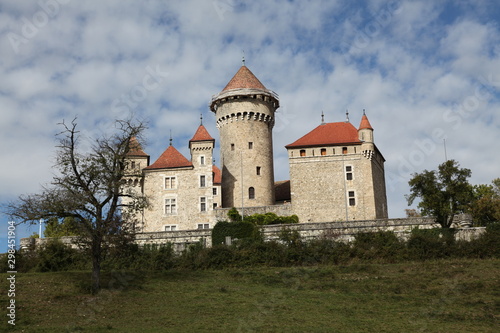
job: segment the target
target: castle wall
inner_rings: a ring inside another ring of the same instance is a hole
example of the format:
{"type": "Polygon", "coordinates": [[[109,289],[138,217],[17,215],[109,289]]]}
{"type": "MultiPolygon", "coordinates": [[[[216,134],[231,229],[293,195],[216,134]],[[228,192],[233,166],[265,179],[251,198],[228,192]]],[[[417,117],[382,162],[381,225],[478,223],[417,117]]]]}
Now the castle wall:
{"type": "Polygon", "coordinates": [[[213,188],[211,162],[210,167],[204,168],[180,168],[156,170],[149,170],[145,172],[144,185],[144,193],[148,198],[151,206],[144,210],[144,219],[143,232],[149,232],[164,231],[174,225],[176,230],[185,230],[196,229],[199,224],[208,224],[210,228],[213,227],[214,216],[212,192],[213,188]],[[169,214],[166,210],[166,199],[175,199],[175,204],[176,214],[169,214]],[[175,188],[171,189],[165,187],[166,178],[175,176],[175,188]],[[201,198],[205,198],[205,205],[206,211],[201,211],[201,198]],[[205,187],[200,186],[200,176],[205,176],[205,187]]]}
{"type": "Polygon", "coordinates": [[[366,212],[369,199],[361,196],[367,191],[363,191],[362,185],[367,183],[366,175],[361,169],[362,156],[358,154],[355,146],[349,146],[347,154],[341,154],[341,147],[324,147],[327,151],[325,156],[321,155],[321,148],[293,149],[289,150],[291,197],[294,214],[298,215],[301,222],[321,222],[346,220],[346,208],[348,220],[362,219],[369,218],[366,212]],[[344,170],[347,165],[352,167],[353,180],[346,180],[344,170]],[[356,205],[350,207],[348,195],[349,191],[354,191],[355,195],[356,205]],[[305,156],[301,156],[300,150],[305,150],[305,156]]]}
{"type": "Polygon", "coordinates": [[[384,162],[383,157],[376,150],[371,162],[371,167],[373,183],[373,191],[375,194],[374,198],[375,212],[375,218],[380,219],[384,218],[388,218],[387,196],[386,191],[385,173],[384,166],[384,162]]]}

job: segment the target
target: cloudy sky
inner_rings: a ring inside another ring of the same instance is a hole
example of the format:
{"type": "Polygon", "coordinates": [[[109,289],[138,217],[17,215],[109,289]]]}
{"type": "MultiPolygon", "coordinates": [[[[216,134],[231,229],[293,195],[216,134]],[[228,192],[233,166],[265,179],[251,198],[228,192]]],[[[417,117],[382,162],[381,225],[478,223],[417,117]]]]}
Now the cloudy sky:
{"type": "MultiPolygon", "coordinates": [[[[364,108],[375,131],[375,141],[385,158],[389,213],[391,217],[404,217],[410,174],[435,167],[445,160],[444,138],[447,157],[472,170],[471,184],[488,183],[500,175],[500,155],[497,145],[500,141],[500,5],[496,0],[410,1],[293,1],[193,0],[189,1],[59,0],[19,1],[0,0],[0,160],[0,202],[5,202],[25,193],[35,193],[52,178],[55,151],[55,134],[62,129],[57,124],[77,117],[83,135],[90,138],[106,132],[116,118],[125,118],[131,113],[148,122],[146,150],[154,161],[167,146],[171,129],[175,146],[186,156],[190,156],[186,145],[198,126],[201,113],[212,137],[219,138],[213,115],[208,108],[211,96],[221,91],[240,67],[243,54],[247,65],[266,87],[279,94],[281,104],[274,132],[275,179],[289,179],[285,146],[319,125],[323,111],[327,122],[344,121],[346,109],[354,126],[358,126],[364,108]]],[[[1,216],[1,253],[5,247],[7,216],[1,216]]],[[[20,237],[38,231],[38,227],[17,229],[20,237]]]]}

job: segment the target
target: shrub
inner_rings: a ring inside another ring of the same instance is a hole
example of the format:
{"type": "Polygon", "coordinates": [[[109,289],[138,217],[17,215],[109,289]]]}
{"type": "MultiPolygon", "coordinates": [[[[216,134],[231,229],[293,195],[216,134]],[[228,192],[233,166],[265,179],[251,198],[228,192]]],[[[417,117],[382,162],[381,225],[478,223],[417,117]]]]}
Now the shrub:
{"type": "Polygon", "coordinates": [[[263,225],[284,224],[289,224],[298,223],[299,220],[297,215],[287,216],[278,216],[277,214],[270,212],[263,214],[255,214],[245,217],[243,221],[251,222],[258,225],[263,225]]]}
{"type": "Polygon", "coordinates": [[[53,239],[48,241],[45,245],[38,250],[36,254],[37,259],[37,263],[34,270],[41,272],[58,271],[64,271],[72,269],[80,269],[84,267],[87,262],[82,252],[71,248],[61,242],[57,239],[53,239]]]}
{"type": "Polygon", "coordinates": [[[448,257],[454,254],[456,250],[454,233],[454,229],[445,228],[425,229],[419,229],[417,228],[412,230],[410,237],[407,243],[408,252],[411,259],[425,260],[448,257]]]}
{"type": "Polygon", "coordinates": [[[219,221],[214,227],[212,231],[212,242],[213,246],[225,243],[225,239],[228,235],[233,239],[239,239],[241,240],[247,238],[259,238],[259,232],[255,224],[248,222],[231,222],[219,221]]]}
{"type": "Polygon", "coordinates": [[[484,233],[478,237],[468,242],[467,241],[461,242],[462,247],[463,247],[462,251],[464,256],[467,256],[477,258],[496,257],[496,258],[500,257],[500,222],[495,222],[487,225],[484,233]]]}
{"type": "Polygon", "coordinates": [[[361,259],[374,259],[378,258],[383,259],[390,259],[394,261],[402,256],[405,248],[403,243],[397,237],[393,231],[378,231],[377,232],[361,233],[356,234],[352,250],[353,255],[361,259]]]}
{"type": "Polygon", "coordinates": [[[202,268],[213,268],[218,269],[230,266],[233,264],[234,254],[234,249],[225,245],[216,245],[201,252],[197,261],[197,267],[202,268]]]}
{"type": "Polygon", "coordinates": [[[237,222],[242,220],[242,216],[239,213],[235,207],[232,207],[228,212],[228,217],[231,222],[237,222]]]}
{"type": "Polygon", "coordinates": [[[347,243],[339,242],[332,239],[322,238],[324,239],[315,239],[310,241],[307,245],[307,252],[309,257],[307,259],[308,262],[322,264],[346,264],[350,260],[351,252],[351,245],[347,243]]]}

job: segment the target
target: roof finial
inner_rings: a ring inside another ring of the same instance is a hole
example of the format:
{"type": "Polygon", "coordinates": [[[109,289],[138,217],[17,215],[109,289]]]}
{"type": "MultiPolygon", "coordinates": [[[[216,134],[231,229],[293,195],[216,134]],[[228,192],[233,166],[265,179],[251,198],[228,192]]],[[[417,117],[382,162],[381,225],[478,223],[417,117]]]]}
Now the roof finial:
{"type": "Polygon", "coordinates": [[[321,123],[324,124],[325,124],[324,119],[324,113],[322,109],[321,119],[321,123]]]}
{"type": "Polygon", "coordinates": [[[200,114],[200,126],[203,125],[203,114],[200,114]]]}
{"type": "Polygon", "coordinates": [[[170,144],[168,145],[172,146],[172,140],[173,142],[172,134],[172,130],[170,130],[170,140],[169,138],[170,144]]]}
{"type": "Polygon", "coordinates": [[[349,113],[347,108],[346,111],[346,122],[349,122],[349,113]]]}
{"type": "Polygon", "coordinates": [[[366,115],[365,110],[364,108],[363,111],[363,115],[366,115]]]}
{"type": "Polygon", "coordinates": [[[242,50],[242,55],[243,53],[242,58],[242,66],[245,66],[245,63],[244,50],[242,50]]]}

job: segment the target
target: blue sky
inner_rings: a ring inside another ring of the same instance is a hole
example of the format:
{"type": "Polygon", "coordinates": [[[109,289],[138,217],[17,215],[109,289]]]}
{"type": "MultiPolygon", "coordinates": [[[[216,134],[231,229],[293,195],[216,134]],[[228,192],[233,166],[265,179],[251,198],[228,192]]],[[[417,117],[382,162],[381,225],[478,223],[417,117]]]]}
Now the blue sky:
{"type": "MultiPolygon", "coordinates": [[[[218,138],[213,116],[208,108],[211,96],[219,92],[239,68],[244,53],[247,65],[266,87],[279,94],[281,103],[274,132],[275,179],[289,179],[285,146],[319,125],[323,110],[327,122],[344,121],[347,108],[352,122],[357,127],[364,108],[375,131],[375,142],[385,158],[389,213],[390,217],[402,217],[407,206],[404,197],[412,173],[435,168],[444,160],[443,139],[446,139],[447,155],[472,171],[471,184],[488,183],[500,176],[500,157],[494,145],[500,141],[500,4],[495,0],[419,1],[247,1],[229,0],[169,2],[163,1],[72,1],[68,0],[0,1],[0,156],[2,168],[0,175],[0,203],[12,200],[22,194],[38,192],[52,177],[58,123],[78,116],[79,125],[85,137],[94,137],[105,132],[115,118],[125,118],[130,111],[149,122],[146,150],[154,161],[168,145],[169,134],[172,129],[175,146],[188,157],[187,143],[197,128],[200,113],[204,115],[204,123],[213,137],[218,138]],[[148,74],[155,73],[156,83],[144,88],[143,80],[148,74]],[[135,93],[135,99],[127,104],[126,99],[135,93]]],[[[6,248],[7,217],[0,216],[0,253],[6,248]]],[[[18,227],[18,235],[23,238],[39,229],[18,227]]]]}

